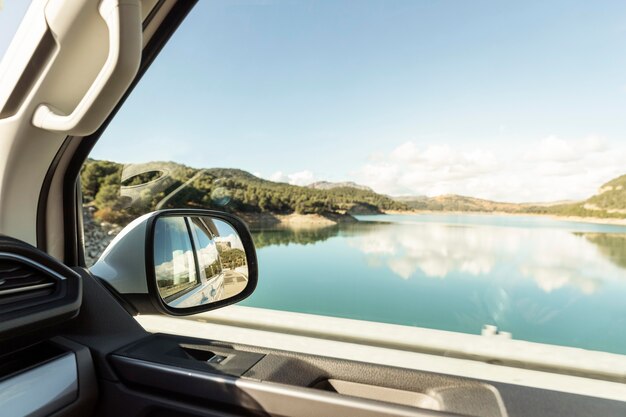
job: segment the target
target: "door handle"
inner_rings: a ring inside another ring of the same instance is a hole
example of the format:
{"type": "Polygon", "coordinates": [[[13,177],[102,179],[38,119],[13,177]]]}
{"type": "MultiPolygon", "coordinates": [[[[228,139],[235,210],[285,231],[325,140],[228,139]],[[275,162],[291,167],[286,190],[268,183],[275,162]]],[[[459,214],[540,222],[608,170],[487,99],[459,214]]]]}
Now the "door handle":
{"type": "Polygon", "coordinates": [[[111,94],[120,97],[131,83],[137,73],[141,59],[142,37],[141,8],[138,0],[103,0],[98,8],[99,13],[106,23],[108,31],[109,51],[105,63],[86,93],[70,114],[66,114],[50,104],[39,104],[34,113],[32,121],[33,125],[46,130],[84,136],[95,132],[107,116],[112,108],[104,108],[94,115],[88,115],[96,100],[107,94],[111,94]]]}

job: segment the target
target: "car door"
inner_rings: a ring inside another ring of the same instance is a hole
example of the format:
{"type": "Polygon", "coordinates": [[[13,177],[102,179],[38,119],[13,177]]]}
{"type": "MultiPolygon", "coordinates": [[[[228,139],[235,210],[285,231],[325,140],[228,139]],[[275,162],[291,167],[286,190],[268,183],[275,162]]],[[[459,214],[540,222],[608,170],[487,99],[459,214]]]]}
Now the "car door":
{"type": "MultiPolygon", "coordinates": [[[[9,292],[0,287],[0,347],[0,405],[7,415],[188,416],[438,416],[625,415],[623,360],[615,355],[533,346],[519,342],[417,330],[385,324],[272,311],[238,306],[186,318],[167,316],[177,311],[157,308],[151,300],[160,295],[155,277],[130,276],[151,292],[124,291],[107,277],[106,269],[91,267],[105,247],[92,253],[83,240],[95,236],[114,247],[127,232],[90,229],[92,218],[83,195],[89,192],[81,178],[93,148],[124,109],[153,63],[158,66],[160,53],[197,4],[192,1],[76,1],[34,0],[0,68],[0,163],[0,233],[12,237],[0,239],[0,283],[13,282],[9,292]],[[552,359],[565,351],[561,362],[552,359]]],[[[138,216],[147,211],[172,207],[186,197],[185,204],[200,196],[185,193],[205,174],[165,163],[156,165],[129,164],[128,170],[102,163],[94,176],[118,181],[113,204],[100,214],[110,220],[130,206],[137,209],[124,211],[138,216]],[[158,188],[175,175],[177,187],[158,188]],[[151,206],[132,205],[149,195],[151,206]]],[[[187,291],[211,283],[213,297],[238,281],[233,272],[242,267],[227,240],[215,240],[196,276],[161,286],[169,290],[179,283],[187,291]]],[[[153,261],[143,252],[146,241],[127,250],[127,262],[145,267],[153,261]]],[[[171,244],[170,254],[200,243],[201,238],[192,233],[193,220],[185,220],[189,246],[171,244]]],[[[210,151],[224,153],[238,151],[236,144],[218,142],[210,151]]],[[[211,195],[217,206],[229,198],[222,188],[211,195]]],[[[218,235],[204,223],[206,241],[218,235]]],[[[176,47],[194,47],[185,36],[176,47]]],[[[173,115],[181,103],[167,103],[173,115]]]]}

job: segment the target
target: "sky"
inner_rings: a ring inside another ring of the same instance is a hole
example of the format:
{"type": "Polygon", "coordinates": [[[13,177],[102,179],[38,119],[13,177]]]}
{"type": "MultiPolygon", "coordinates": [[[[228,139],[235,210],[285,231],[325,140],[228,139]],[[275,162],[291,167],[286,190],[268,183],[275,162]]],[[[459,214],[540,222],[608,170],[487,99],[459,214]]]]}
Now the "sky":
{"type": "MultiPolygon", "coordinates": [[[[168,159],[196,167],[230,167],[243,169],[265,178],[301,185],[320,180],[357,182],[391,195],[435,195],[453,193],[503,201],[532,202],[586,199],[602,184],[626,171],[626,1],[567,0],[503,2],[499,0],[313,1],[200,1],[157,59],[96,146],[90,157],[128,163],[168,159]]],[[[15,0],[6,0],[0,18],[9,12],[15,0]]],[[[8,29],[0,19],[0,44],[8,29]]]]}
{"type": "Polygon", "coordinates": [[[6,50],[26,11],[31,1],[23,0],[0,0],[0,57],[4,55],[5,50],[6,50]]]}

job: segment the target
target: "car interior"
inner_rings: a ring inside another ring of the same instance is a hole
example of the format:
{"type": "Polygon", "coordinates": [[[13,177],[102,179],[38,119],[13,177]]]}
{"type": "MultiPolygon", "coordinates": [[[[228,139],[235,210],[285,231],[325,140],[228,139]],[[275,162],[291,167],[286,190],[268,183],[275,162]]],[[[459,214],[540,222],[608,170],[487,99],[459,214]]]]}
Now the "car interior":
{"type": "Polygon", "coordinates": [[[589,373],[563,368],[557,371],[536,363],[439,350],[413,352],[400,344],[386,346],[355,338],[336,341],[322,333],[293,337],[294,343],[280,343],[278,320],[272,327],[242,329],[242,336],[228,337],[240,330],[226,313],[202,333],[184,334],[172,328],[146,325],[153,315],[177,317],[213,310],[242,300],[253,293],[259,277],[254,244],[245,223],[235,216],[215,211],[194,209],[160,210],[135,220],[112,242],[98,262],[89,269],[85,264],[79,173],[92,148],[164,46],[197,2],[186,0],[33,0],[0,68],[0,274],[0,415],[7,416],[470,416],[499,417],[550,416],[626,416],[626,369],[586,362],[589,373]],[[230,267],[214,265],[225,227],[238,237],[239,254],[230,267]],[[231,293],[215,286],[222,278],[232,284],[231,293]]]}

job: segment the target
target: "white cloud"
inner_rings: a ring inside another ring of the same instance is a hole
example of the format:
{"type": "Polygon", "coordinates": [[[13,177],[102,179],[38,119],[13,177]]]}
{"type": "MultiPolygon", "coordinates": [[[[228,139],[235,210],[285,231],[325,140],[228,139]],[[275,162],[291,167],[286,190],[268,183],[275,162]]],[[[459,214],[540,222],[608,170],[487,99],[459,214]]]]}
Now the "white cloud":
{"type": "Polygon", "coordinates": [[[314,181],[314,176],[312,172],[305,170],[288,175],[289,183],[295,185],[308,185],[314,181]]]}
{"type": "Polygon", "coordinates": [[[394,195],[424,195],[459,194],[500,201],[523,202],[534,202],[583,199],[593,194],[604,182],[625,173],[626,143],[612,146],[600,136],[591,136],[577,140],[567,140],[551,135],[541,140],[531,141],[514,146],[496,143],[487,147],[453,147],[447,144],[420,146],[413,141],[406,142],[386,152],[379,152],[352,175],[355,181],[368,185],[379,192],[394,195]]]}
{"type": "Polygon", "coordinates": [[[276,171],[268,177],[266,178],[272,181],[279,182],[288,182],[288,179],[285,174],[281,171],[276,171]]]}
{"type": "Polygon", "coordinates": [[[307,170],[303,170],[294,173],[286,174],[281,171],[277,171],[266,178],[272,181],[288,183],[292,185],[296,185],[303,186],[308,185],[315,181],[315,176],[311,171],[307,170]]]}
{"type": "Polygon", "coordinates": [[[552,135],[540,141],[538,145],[526,152],[525,158],[530,161],[545,161],[553,163],[576,161],[584,157],[584,154],[581,152],[571,143],[552,135]]]}

